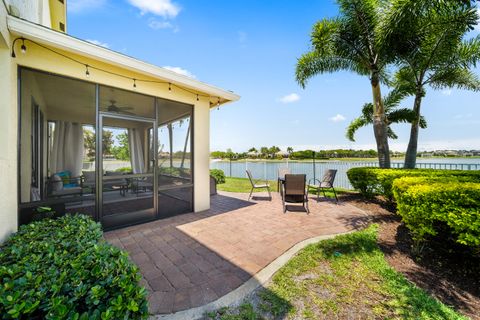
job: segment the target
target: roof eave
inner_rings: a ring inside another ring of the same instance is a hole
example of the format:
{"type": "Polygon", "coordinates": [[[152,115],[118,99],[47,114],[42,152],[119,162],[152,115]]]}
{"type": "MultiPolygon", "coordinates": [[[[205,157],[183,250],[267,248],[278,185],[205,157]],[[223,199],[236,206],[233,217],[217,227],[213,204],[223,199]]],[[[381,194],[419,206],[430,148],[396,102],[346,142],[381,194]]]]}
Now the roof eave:
{"type": "Polygon", "coordinates": [[[234,93],[179,74],[174,72],[139,60],[111,50],[71,36],[45,27],[13,16],[7,16],[7,22],[10,32],[52,47],[84,56],[129,70],[166,81],[215,97],[219,97],[222,103],[240,100],[240,96],[234,93]]]}

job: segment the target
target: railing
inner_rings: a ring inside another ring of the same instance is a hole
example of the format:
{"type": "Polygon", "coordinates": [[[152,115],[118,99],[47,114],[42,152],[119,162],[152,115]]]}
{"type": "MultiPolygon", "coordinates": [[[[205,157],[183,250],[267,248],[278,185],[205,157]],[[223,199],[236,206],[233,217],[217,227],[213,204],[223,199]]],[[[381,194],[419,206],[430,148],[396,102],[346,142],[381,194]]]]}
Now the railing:
{"type": "MultiPolygon", "coordinates": [[[[314,178],[320,179],[326,170],[331,169],[336,169],[337,173],[335,181],[335,187],[346,189],[353,189],[346,174],[349,169],[356,167],[363,167],[367,166],[374,167],[378,167],[378,162],[374,161],[370,162],[364,161],[314,161],[291,161],[287,160],[281,161],[253,161],[240,160],[236,161],[212,161],[210,165],[211,169],[222,169],[227,177],[233,177],[246,178],[246,169],[250,170],[254,178],[258,179],[273,180],[277,180],[278,168],[289,168],[291,173],[296,174],[307,174],[307,180],[314,178]]],[[[480,164],[442,163],[417,163],[416,168],[424,168],[444,170],[480,170],[480,164]]],[[[402,168],[404,163],[398,162],[392,162],[392,168],[402,168]]]]}

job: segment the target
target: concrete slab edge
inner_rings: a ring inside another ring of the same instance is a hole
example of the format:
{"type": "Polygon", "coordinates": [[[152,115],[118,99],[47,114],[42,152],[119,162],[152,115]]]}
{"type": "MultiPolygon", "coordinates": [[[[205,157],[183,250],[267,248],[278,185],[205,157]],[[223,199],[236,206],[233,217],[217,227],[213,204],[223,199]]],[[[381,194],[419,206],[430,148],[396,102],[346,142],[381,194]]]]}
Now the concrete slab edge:
{"type": "Polygon", "coordinates": [[[263,285],[283,266],[299,251],[309,245],[324,240],[331,239],[339,235],[349,234],[359,230],[353,230],[346,232],[319,236],[310,238],[297,243],[244,283],[236,289],[214,301],[201,306],[185,310],[170,314],[154,315],[149,318],[152,320],[191,320],[198,319],[204,316],[206,312],[213,311],[223,307],[237,305],[243,302],[254,290],[263,285]]]}

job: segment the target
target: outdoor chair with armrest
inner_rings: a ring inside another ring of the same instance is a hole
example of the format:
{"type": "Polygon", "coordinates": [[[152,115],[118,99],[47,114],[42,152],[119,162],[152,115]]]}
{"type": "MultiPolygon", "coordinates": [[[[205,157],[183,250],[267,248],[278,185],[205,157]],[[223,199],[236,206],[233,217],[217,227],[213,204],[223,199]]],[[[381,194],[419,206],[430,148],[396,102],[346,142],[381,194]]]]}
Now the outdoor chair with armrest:
{"type": "Polygon", "coordinates": [[[284,179],[286,174],[290,174],[291,173],[289,168],[283,167],[278,169],[277,184],[277,189],[279,193],[281,193],[282,179],[284,179]]]}
{"type": "Polygon", "coordinates": [[[250,171],[251,170],[246,170],[246,173],[249,179],[252,188],[249,195],[248,199],[249,201],[252,196],[252,192],[253,194],[254,189],[267,189],[270,199],[273,197],[271,197],[270,186],[266,180],[265,179],[265,183],[260,184],[256,183],[261,180],[254,181],[253,177],[250,171]]]}
{"type": "Polygon", "coordinates": [[[325,190],[328,189],[332,189],[335,196],[336,201],[338,204],[338,198],[336,192],[334,188],[334,183],[337,171],[338,170],[330,169],[325,172],[325,173],[321,181],[317,179],[310,179],[308,184],[309,188],[315,189],[317,192],[317,200],[319,200],[319,195],[321,190],[326,198],[325,190]]]}
{"type": "Polygon", "coordinates": [[[306,187],[306,174],[285,174],[285,180],[284,185],[282,189],[282,198],[283,210],[285,214],[287,210],[287,203],[302,203],[303,206],[307,213],[309,213],[308,202],[308,190],[306,187]]]}

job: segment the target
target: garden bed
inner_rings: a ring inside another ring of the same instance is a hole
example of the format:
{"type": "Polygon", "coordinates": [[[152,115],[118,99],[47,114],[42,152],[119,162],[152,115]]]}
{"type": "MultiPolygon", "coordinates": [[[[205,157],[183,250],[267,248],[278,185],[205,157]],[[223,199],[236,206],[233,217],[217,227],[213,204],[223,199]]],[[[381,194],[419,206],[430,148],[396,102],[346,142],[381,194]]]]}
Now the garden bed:
{"type": "Polygon", "coordinates": [[[480,271],[480,258],[473,255],[470,250],[450,239],[435,238],[428,242],[420,256],[414,256],[411,252],[412,240],[408,230],[401,222],[401,218],[395,214],[394,208],[378,198],[373,199],[368,201],[357,195],[345,195],[342,200],[365,210],[372,216],[372,222],[379,223],[378,243],[388,262],[394,269],[403,274],[411,281],[431,294],[444,303],[450,305],[463,314],[475,320],[480,320],[480,271]]]}

